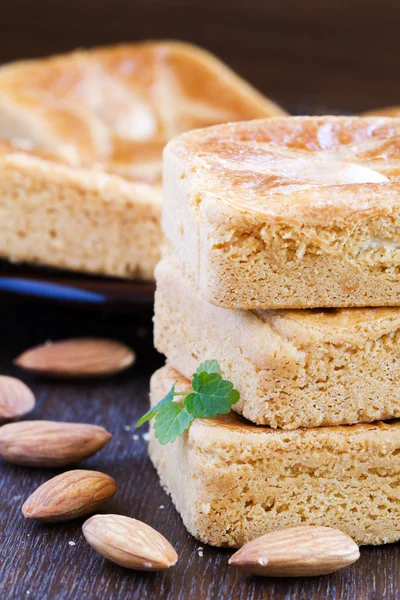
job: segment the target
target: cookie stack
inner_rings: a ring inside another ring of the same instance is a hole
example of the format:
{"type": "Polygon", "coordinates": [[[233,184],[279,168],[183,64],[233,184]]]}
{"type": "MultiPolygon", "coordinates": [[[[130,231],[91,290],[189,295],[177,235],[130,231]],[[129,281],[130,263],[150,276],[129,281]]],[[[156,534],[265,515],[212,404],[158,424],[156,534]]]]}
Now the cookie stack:
{"type": "Polygon", "coordinates": [[[348,117],[281,117],[219,126],[185,134],[170,142],[165,151],[163,227],[172,248],[157,267],[155,344],[167,356],[167,365],[151,378],[151,404],[158,402],[178,379],[177,389],[188,390],[190,377],[202,360],[217,359],[223,377],[230,380],[240,392],[240,401],[232,407],[235,412],[213,419],[195,420],[184,435],[165,447],[152,437],[149,453],[188,530],[201,541],[219,546],[238,546],[271,530],[298,525],[323,525],[341,528],[361,544],[380,544],[400,539],[400,421],[400,365],[400,291],[400,119],[348,117]]]}

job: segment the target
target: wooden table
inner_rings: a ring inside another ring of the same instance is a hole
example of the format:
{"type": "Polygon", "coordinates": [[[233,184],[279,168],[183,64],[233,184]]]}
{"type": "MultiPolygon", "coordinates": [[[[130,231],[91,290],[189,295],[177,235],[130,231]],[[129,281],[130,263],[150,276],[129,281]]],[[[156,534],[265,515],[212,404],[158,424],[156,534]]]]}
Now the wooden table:
{"type": "Polygon", "coordinates": [[[37,398],[37,406],[30,418],[96,423],[109,429],[115,436],[104,449],[80,466],[105,471],[117,480],[119,487],[117,494],[107,507],[109,512],[127,515],[146,521],[166,536],[177,550],[180,560],[175,568],[164,573],[136,573],[114,565],[94,552],[86,543],[81,532],[81,521],[63,525],[48,525],[25,521],[20,512],[23,501],[37,486],[61,471],[18,467],[0,461],[1,490],[0,495],[0,599],[5,600],[105,600],[148,599],[201,600],[205,599],[254,600],[264,598],[272,600],[306,600],[310,599],[339,600],[393,600],[399,598],[399,545],[376,548],[363,548],[360,560],[354,565],[335,574],[321,578],[276,580],[248,577],[228,566],[227,561],[232,551],[204,546],[203,555],[199,555],[200,544],[187,533],[170,500],[159,485],[157,476],[148,458],[142,430],[136,440],[133,424],[147,406],[149,376],[164,360],[153,350],[151,336],[151,310],[143,310],[140,315],[108,314],[100,311],[79,310],[0,296],[0,307],[2,311],[0,342],[0,373],[20,376],[33,388],[37,398]],[[13,358],[21,351],[39,342],[75,335],[112,336],[128,343],[137,351],[137,363],[131,370],[114,378],[76,383],[35,380],[18,371],[12,364],[13,358]]]}

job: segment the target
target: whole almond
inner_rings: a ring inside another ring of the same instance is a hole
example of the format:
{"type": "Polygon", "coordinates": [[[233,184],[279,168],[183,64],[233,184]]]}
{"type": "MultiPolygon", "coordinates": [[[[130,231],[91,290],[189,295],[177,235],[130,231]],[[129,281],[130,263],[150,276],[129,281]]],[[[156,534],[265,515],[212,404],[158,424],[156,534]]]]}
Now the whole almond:
{"type": "Polygon", "coordinates": [[[328,574],[354,563],[360,555],[358,546],[348,535],[339,530],[327,527],[313,526],[301,526],[276,531],[262,536],[246,544],[230,558],[229,564],[244,568],[253,574],[274,577],[313,576],[328,574]]]}
{"type": "Polygon", "coordinates": [[[39,487],[25,502],[22,507],[22,513],[27,518],[50,522],[68,521],[95,512],[114,496],[117,490],[117,485],[113,478],[101,472],[85,470],[71,470],[54,477],[39,487]]]}
{"type": "Polygon", "coordinates": [[[148,571],[166,569],[176,564],[178,556],[171,544],[157,531],[143,522],[124,516],[110,514],[112,515],[95,515],[85,522],[83,526],[83,533],[88,543],[99,553],[118,565],[132,569],[148,571]]]}
{"type": "Polygon", "coordinates": [[[102,427],[88,424],[71,423],[47,421],[24,421],[16,423],[11,423],[0,427],[0,456],[13,463],[26,466],[45,467],[60,467],[76,463],[94,454],[99,450],[111,439],[112,435],[102,427]]]}
{"type": "Polygon", "coordinates": [[[30,412],[35,407],[35,398],[33,392],[20,380],[12,377],[4,376],[0,376],[0,424],[7,421],[16,419],[30,412]]]}
{"type": "Polygon", "coordinates": [[[134,363],[135,356],[132,350],[125,345],[113,340],[90,338],[79,338],[56,342],[51,342],[33,348],[23,353],[14,361],[16,365],[35,374],[53,377],[64,377],[80,378],[112,375],[128,368],[134,363]]]}

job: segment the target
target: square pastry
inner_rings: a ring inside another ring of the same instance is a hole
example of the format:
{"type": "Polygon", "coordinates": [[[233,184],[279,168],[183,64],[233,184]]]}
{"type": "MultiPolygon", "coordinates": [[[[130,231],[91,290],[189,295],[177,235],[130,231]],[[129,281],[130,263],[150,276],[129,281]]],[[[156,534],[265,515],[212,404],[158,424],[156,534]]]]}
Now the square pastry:
{"type": "MultiPolygon", "coordinates": [[[[149,450],[151,459],[158,472],[162,484],[171,497],[189,532],[200,541],[217,546],[240,546],[256,537],[274,530],[299,525],[319,525],[339,528],[349,535],[359,544],[379,544],[397,541],[400,537],[400,425],[399,421],[349,426],[300,429],[291,432],[252,425],[233,413],[212,419],[195,420],[187,431],[173,443],[161,446],[152,433],[149,450]]],[[[167,366],[156,372],[151,380],[151,405],[156,404],[167,392],[176,380],[178,391],[190,390],[189,381],[167,366]]]]}
{"type": "Polygon", "coordinates": [[[152,42],[114,46],[78,51],[64,55],[9,64],[0,68],[0,136],[26,148],[28,142],[54,155],[59,155],[66,162],[53,173],[51,159],[39,169],[33,168],[34,161],[25,156],[23,165],[11,147],[7,161],[3,150],[0,174],[3,181],[0,197],[0,256],[13,260],[37,263],[102,274],[151,279],[161,251],[161,167],[162,149],[170,138],[186,130],[227,121],[282,114],[282,110],[260,94],[209,53],[187,44],[171,42],[152,42]],[[83,176],[79,169],[91,169],[83,176]]]}
{"type": "Polygon", "coordinates": [[[282,117],[223,125],[184,134],[169,143],[164,154],[164,197],[163,220],[165,232],[188,272],[206,299],[217,305],[230,308],[259,309],[371,306],[400,306],[400,118],[326,117],[282,117]]]}
{"type": "Polygon", "coordinates": [[[190,377],[201,361],[208,359],[218,359],[223,377],[231,380],[242,396],[234,409],[252,422],[288,429],[368,422],[400,416],[400,308],[386,308],[290,311],[236,310],[214,306],[202,297],[189,277],[184,274],[177,255],[165,256],[156,269],[155,345],[167,358],[167,362],[185,376],[190,377]]]}

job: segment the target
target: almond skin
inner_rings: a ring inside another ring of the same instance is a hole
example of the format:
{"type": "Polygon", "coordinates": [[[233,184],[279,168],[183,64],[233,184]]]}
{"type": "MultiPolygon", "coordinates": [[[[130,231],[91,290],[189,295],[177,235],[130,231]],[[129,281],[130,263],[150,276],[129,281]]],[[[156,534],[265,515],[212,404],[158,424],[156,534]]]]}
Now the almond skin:
{"type": "Polygon", "coordinates": [[[85,470],[71,470],[54,477],[42,485],[27,499],[22,507],[22,513],[26,518],[49,522],[56,522],[72,520],[97,511],[109,500],[113,497],[117,490],[117,485],[113,478],[101,472],[85,470]]]}
{"type": "Polygon", "coordinates": [[[360,555],[358,546],[348,535],[339,530],[327,527],[313,526],[305,526],[279,530],[260,537],[246,544],[230,558],[229,564],[244,568],[252,574],[273,577],[315,576],[328,574],[343,568],[355,562],[360,555]]]}
{"type": "Polygon", "coordinates": [[[137,570],[150,571],[166,569],[176,564],[178,556],[171,544],[157,531],[143,522],[124,516],[112,515],[95,515],[85,522],[82,529],[87,542],[99,553],[113,562],[124,567],[137,570]]]}
{"type": "Polygon", "coordinates": [[[34,374],[45,376],[67,378],[81,378],[113,375],[128,368],[134,363],[135,355],[131,349],[117,341],[92,338],[79,338],[62,341],[46,343],[28,350],[15,359],[14,364],[34,374]]]}
{"type": "Polygon", "coordinates": [[[43,467],[61,467],[76,463],[94,454],[99,450],[111,439],[112,435],[102,427],[88,424],[70,423],[47,421],[23,421],[25,422],[11,423],[0,427],[0,456],[13,463],[26,466],[43,467]]]}
{"type": "Polygon", "coordinates": [[[0,376],[0,424],[1,424],[7,421],[17,419],[33,410],[35,403],[35,398],[33,392],[20,380],[12,377],[4,376],[0,376]]]}

